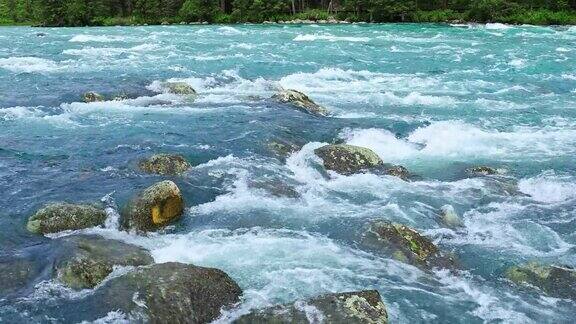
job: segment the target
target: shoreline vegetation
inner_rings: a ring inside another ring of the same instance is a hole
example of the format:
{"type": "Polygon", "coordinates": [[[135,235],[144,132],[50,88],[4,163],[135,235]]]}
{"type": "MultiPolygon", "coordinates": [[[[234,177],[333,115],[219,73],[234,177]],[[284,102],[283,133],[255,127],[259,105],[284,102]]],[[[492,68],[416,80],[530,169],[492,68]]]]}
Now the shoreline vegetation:
{"type": "Polygon", "coordinates": [[[200,0],[6,0],[0,0],[0,25],[21,25],[50,27],[79,26],[116,26],[214,23],[219,24],[248,23],[293,23],[297,24],[316,23],[375,23],[398,22],[425,23],[495,23],[541,25],[576,25],[576,0],[437,0],[433,1],[409,0],[405,1],[391,0],[200,0]]]}

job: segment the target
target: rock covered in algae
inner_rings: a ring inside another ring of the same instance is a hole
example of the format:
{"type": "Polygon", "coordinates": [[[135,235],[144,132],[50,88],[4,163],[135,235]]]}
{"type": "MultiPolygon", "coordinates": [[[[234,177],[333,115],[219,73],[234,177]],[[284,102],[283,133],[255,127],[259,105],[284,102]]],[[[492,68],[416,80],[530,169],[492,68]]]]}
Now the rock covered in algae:
{"type": "Polygon", "coordinates": [[[182,195],[177,185],[171,181],[162,181],[147,188],[129,202],[122,212],[123,224],[125,228],[144,232],[158,229],[177,219],[182,215],[184,208],[184,203],[182,195]]]}
{"type": "Polygon", "coordinates": [[[93,288],[102,282],[113,270],[113,266],[138,266],[147,265],[153,263],[154,261],[149,252],[142,248],[115,240],[106,239],[99,236],[91,235],[78,235],[58,239],[59,251],[58,261],[55,264],[55,276],[65,285],[73,289],[80,289],[93,288]]]}
{"type": "Polygon", "coordinates": [[[362,240],[362,245],[380,252],[384,252],[392,256],[398,261],[410,264],[421,268],[428,269],[435,267],[446,268],[452,268],[456,265],[454,259],[450,256],[444,255],[436,245],[417,231],[407,226],[386,221],[377,221],[370,225],[362,240]]]}
{"type": "Polygon", "coordinates": [[[388,323],[388,317],[386,307],[382,301],[379,293],[375,290],[367,290],[363,291],[331,294],[318,297],[305,301],[301,301],[291,304],[273,307],[268,309],[254,311],[237,319],[234,323],[241,324],[264,323],[348,323],[352,324],[357,323],[372,323],[384,324],[388,323]]]}
{"type": "Polygon", "coordinates": [[[451,228],[456,228],[464,226],[464,224],[462,220],[452,205],[445,205],[440,208],[440,219],[441,221],[446,227],[451,228]]]}
{"type": "Polygon", "coordinates": [[[157,154],[150,157],[139,162],[138,166],[143,172],[164,175],[178,175],[183,173],[187,171],[191,166],[187,160],[183,156],[171,154],[157,154]]]}
{"type": "Polygon", "coordinates": [[[69,230],[74,230],[92,227],[102,225],[106,219],[107,215],[104,209],[98,206],[87,204],[74,204],[62,202],[60,203],[53,203],[46,205],[29,218],[27,225],[28,232],[37,233],[43,233],[41,234],[54,233],[69,230]]]}
{"type": "Polygon", "coordinates": [[[319,148],[314,151],[316,155],[320,157],[323,161],[324,166],[327,170],[331,170],[344,175],[348,175],[379,167],[383,166],[383,162],[377,154],[368,148],[345,144],[331,144],[319,148]]]}
{"type": "Polygon", "coordinates": [[[94,92],[88,92],[84,94],[83,94],[82,98],[84,102],[88,103],[97,102],[101,102],[105,100],[105,97],[102,95],[98,93],[94,92]]]}
{"type": "Polygon", "coordinates": [[[498,174],[498,170],[488,166],[476,166],[469,168],[466,170],[468,174],[475,176],[481,176],[494,175],[498,174]]]}
{"type": "Polygon", "coordinates": [[[102,302],[112,310],[121,310],[126,313],[133,314],[140,314],[147,323],[209,323],[221,316],[221,310],[233,306],[240,301],[242,291],[238,284],[221,270],[171,262],[172,263],[156,264],[140,268],[134,271],[108,281],[98,291],[102,302]]]}
{"type": "Polygon", "coordinates": [[[510,267],[505,274],[506,278],[519,285],[534,287],[553,297],[562,298],[566,298],[576,300],[576,270],[570,266],[548,265],[543,265],[535,262],[531,262],[526,264],[510,267]]]}
{"type": "Polygon", "coordinates": [[[169,93],[180,95],[190,96],[194,96],[198,94],[197,93],[194,88],[185,82],[167,82],[163,84],[169,93]]]}
{"type": "Polygon", "coordinates": [[[305,94],[296,90],[289,89],[287,90],[283,90],[273,96],[273,100],[274,99],[282,103],[289,104],[302,111],[312,115],[319,116],[327,116],[329,113],[327,109],[317,104],[313,101],[305,94]]]}

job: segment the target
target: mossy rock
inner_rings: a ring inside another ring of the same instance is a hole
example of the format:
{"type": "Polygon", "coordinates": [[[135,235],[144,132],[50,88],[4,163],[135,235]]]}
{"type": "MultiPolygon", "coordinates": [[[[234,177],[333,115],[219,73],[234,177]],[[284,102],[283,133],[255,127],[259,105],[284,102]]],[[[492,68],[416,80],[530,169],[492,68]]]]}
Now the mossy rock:
{"type": "Polygon", "coordinates": [[[288,141],[274,140],[275,141],[270,141],[267,145],[268,149],[276,156],[283,159],[287,158],[289,155],[301,149],[301,146],[288,141]]]}
{"type": "Polygon", "coordinates": [[[465,171],[469,174],[473,176],[483,176],[494,175],[498,174],[498,170],[494,168],[487,166],[476,166],[469,168],[465,171]]]}
{"type": "Polygon", "coordinates": [[[84,102],[89,103],[96,102],[100,102],[105,101],[105,97],[102,95],[98,93],[94,92],[88,92],[84,94],[83,94],[82,98],[84,102]]]}
{"type": "Polygon", "coordinates": [[[81,236],[72,236],[59,239],[59,254],[58,259],[55,265],[55,276],[65,285],[73,289],[82,289],[93,288],[102,282],[113,270],[113,266],[138,266],[147,265],[153,263],[154,261],[149,252],[142,248],[115,240],[111,240],[93,235],[83,235],[81,236]]]}
{"type": "Polygon", "coordinates": [[[381,173],[399,178],[406,181],[411,177],[411,175],[408,169],[402,166],[398,165],[391,165],[385,164],[379,169],[381,169],[381,173]]]}
{"type": "Polygon", "coordinates": [[[101,225],[105,222],[107,215],[104,209],[96,205],[82,204],[58,203],[49,204],[42,208],[29,218],[27,225],[28,232],[37,233],[43,233],[41,234],[54,233],[69,230],[77,230],[101,225]]]}
{"type": "Polygon", "coordinates": [[[433,244],[430,240],[423,236],[417,231],[407,226],[386,221],[377,221],[370,225],[362,240],[362,245],[374,250],[388,254],[398,261],[416,266],[426,270],[434,267],[447,268],[452,268],[456,265],[453,257],[443,254],[437,246],[433,244]]]}
{"type": "Polygon", "coordinates": [[[141,314],[143,321],[151,323],[209,323],[220,317],[222,309],[230,308],[240,301],[242,290],[228,275],[221,270],[177,263],[164,263],[151,265],[110,280],[98,290],[102,302],[112,310],[121,310],[128,314],[141,314]]]}
{"type": "Polygon", "coordinates": [[[177,185],[171,181],[162,181],[149,187],[144,190],[127,204],[122,213],[123,219],[123,224],[125,228],[144,232],[156,230],[178,219],[182,214],[184,210],[184,203],[182,195],[177,185]]]}
{"type": "Polygon", "coordinates": [[[157,174],[162,175],[179,175],[187,171],[191,166],[190,164],[183,156],[171,154],[158,154],[150,157],[139,162],[138,167],[143,171],[147,173],[157,174]]]}
{"type": "Polygon", "coordinates": [[[576,300],[576,270],[570,266],[544,265],[534,262],[522,265],[510,267],[505,274],[506,278],[518,285],[538,288],[549,296],[560,298],[564,298],[576,300]]]}
{"type": "Polygon", "coordinates": [[[384,324],[388,323],[388,317],[386,307],[382,301],[379,293],[375,290],[367,290],[365,291],[331,294],[325,295],[302,302],[298,302],[291,304],[273,307],[268,309],[254,311],[237,319],[234,323],[239,324],[266,323],[318,323],[322,322],[327,323],[357,324],[365,323],[384,324]],[[316,312],[308,312],[304,309],[304,305],[308,308],[314,307],[316,312]]]}
{"type": "Polygon", "coordinates": [[[184,82],[166,82],[165,84],[164,82],[164,86],[168,91],[170,93],[180,95],[189,96],[193,96],[197,95],[197,93],[193,87],[188,84],[184,82]]]}
{"type": "Polygon", "coordinates": [[[283,90],[279,93],[274,95],[272,98],[282,103],[290,104],[299,110],[315,116],[327,116],[329,113],[327,109],[317,104],[308,97],[308,96],[301,92],[294,90],[283,90]]]}
{"type": "Polygon", "coordinates": [[[346,144],[334,144],[324,146],[315,150],[315,154],[320,157],[323,161],[324,166],[327,170],[331,170],[344,175],[348,175],[381,167],[384,165],[382,161],[378,155],[370,149],[346,144]]]}

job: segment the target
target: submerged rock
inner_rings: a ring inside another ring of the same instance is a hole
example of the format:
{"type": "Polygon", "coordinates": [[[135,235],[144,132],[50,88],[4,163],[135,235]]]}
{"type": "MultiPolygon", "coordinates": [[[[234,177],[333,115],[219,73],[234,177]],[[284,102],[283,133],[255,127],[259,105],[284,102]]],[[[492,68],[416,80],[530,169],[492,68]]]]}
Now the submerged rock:
{"type": "Polygon", "coordinates": [[[322,296],[303,302],[297,302],[293,304],[278,306],[250,313],[239,318],[233,322],[238,324],[265,323],[344,323],[350,324],[357,323],[373,323],[384,324],[388,322],[387,310],[385,305],[381,300],[380,294],[375,290],[367,290],[365,291],[331,294],[322,296]]]}
{"type": "Polygon", "coordinates": [[[253,188],[261,189],[273,196],[283,198],[291,198],[295,199],[301,197],[300,193],[292,186],[285,182],[279,179],[271,179],[266,181],[257,181],[259,182],[253,181],[249,182],[249,186],[253,188]]]}
{"type": "Polygon", "coordinates": [[[576,270],[568,266],[548,265],[543,265],[533,262],[527,264],[518,266],[514,266],[508,269],[505,274],[506,278],[518,285],[529,286],[536,287],[548,295],[553,297],[562,298],[566,298],[576,300],[576,270]]]}
{"type": "Polygon", "coordinates": [[[242,290],[228,275],[221,270],[177,263],[163,263],[149,266],[110,280],[99,291],[103,294],[102,301],[112,310],[120,310],[128,314],[142,314],[147,323],[209,323],[216,319],[220,316],[222,308],[231,307],[240,301],[242,290]]]}
{"type": "Polygon", "coordinates": [[[410,178],[411,175],[407,168],[404,167],[399,165],[388,165],[384,164],[384,165],[379,168],[381,168],[383,173],[387,175],[394,176],[406,181],[410,178]]]}
{"type": "Polygon", "coordinates": [[[143,171],[148,173],[152,173],[162,175],[178,175],[183,173],[187,171],[191,166],[187,160],[183,156],[170,154],[158,154],[146,159],[139,162],[139,168],[143,171]]]}
{"type": "Polygon", "coordinates": [[[464,226],[463,222],[459,215],[456,212],[453,206],[451,205],[445,205],[440,208],[440,219],[444,225],[450,228],[456,228],[464,226]]]}
{"type": "Polygon", "coordinates": [[[282,90],[281,92],[273,96],[273,100],[274,99],[282,103],[290,104],[294,106],[298,109],[309,114],[317,116],[327,116],[329,113],[327,109],[317,104],[311,100],[308,96],[301,92],[294,90],[282,90]]]}
{"type": "Polygon", "coordinates": [[[55,265],[55,276],[65,285],[73,289],[80,289],[93,288],[102,282],[113,270],[113,266],[138,266],[147,265],[153,263],[154,261],[149,252],[142,248],[114,240],[109,240],[98,236],[90,235],[76,236],[66,237],[59,239],[61,245],[58,260],[55,265]]]}
{"type": "Polygon", "coordinates": [[[177,219],[182,215],[184,208],[184,203],[182,195],[177,185],[171,181],[162,181],[151,186],[142,191],[139,195],[130,201],[123,211],[123,224],[125,228],[140,231],[148,231],[155,230],[168,224],[177,219]]]}
{"type": "Polygon", "coordinates": [[[107,215],[104,209],[94,205],[62,203],[52,203],[42,208],[29,218],[27,225],[28,232],[44,234],[60,232],[67,230],[74,230],[93,227],[101,225],[105,222],[107,215]]]}
{"type": "Polygon", "coordinates": [[[497,170],[491,167],[485,166],[476,166],[470,168],[466,170],[468,174],[475,176],[481,176],[494,175],[499,174],[497,170]]]}
{"type": "Polygon", "coordinates": [[[164,85],[168,91],[170,93],[180,95],[193,96],[197,95],[197,93],[192,86],[184,82],[165,82],[164,85]]]}
{"type": "Polygon", "coordinates": [[[22,288],[26,287],[38,272],[34,263],[30,260],[22,258],[17,258],[13,259],[0,259],[0,296],[12,293],[22,288]]]}
{"type": "Polygon", "coordinates": [[[344,175],[348,175],[383,166],[383,162],[377,154],[370,149],[346,144],[335,144],[333,145],[327,145],[315,150],[314,153],[322,159],[324,166],[327,170],[331,170],[344,175]]]}
{"type": "Polygon", "coordinates": [[[98,93],[94,92],[86,92],[82,97],[84,102],[89,103],[96,102],[100,102],[105,100],[104,96],[98,93]]]}
{"type": "Polygon", "coordinates": [[[274,141],[270,141],[267,146],[270,151],[275,155],[280,158],[286,158],[291,154],[301,149],[301,146],[291,142],[287,141],[276,140],[274,141]]]}
{"type": "Polygon", "coordinates": [[[454,267],[455,263],[452,257],[443,255],[438,247],[415,230],[407,226],[386,221],[377,221],[371,225],[361,241],[363,245],[372,249],[384,252],[391,255],[398,261],[414,265],[421,268],[427,269],[435,267],[448,268],[454,267]]]}

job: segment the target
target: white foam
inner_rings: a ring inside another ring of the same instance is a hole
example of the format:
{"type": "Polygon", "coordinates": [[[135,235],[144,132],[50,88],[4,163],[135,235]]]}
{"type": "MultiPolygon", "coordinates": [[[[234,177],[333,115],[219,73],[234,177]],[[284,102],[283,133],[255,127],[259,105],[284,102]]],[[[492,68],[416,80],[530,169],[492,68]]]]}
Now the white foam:
{"type": "Polygon", "coordinates": [[[574,199],[576,198],[576,183],[574,178],[569,176],[559,176],[553,171],[546,171],[535,177],[523,179],[519,180],[519,187],[520,191],[531,196],[535,201],[546,203],[556,203],[574,199]]]}
{"type": "Polygon", "coordinates": [[[576,137],[576,130],[569,129],[525,128],[518,128],[513,131],[505,132],[485,129],[459,121],[440,121],[424,127],[418,128],[405,139],[398,139],[386,130],[362,129],[346,130],[341,136],[349,143],[370,148],[379,154],[389,162],[399,162],[403,160],[429,158],[455,160],[482,158],[498,158],[504,160],[524,159],[529,156],[538,159],[546,159],[556,157],[560,154],[565,155],[571,154],[575,151],[576,137]]]}
{"type": "Polygon", "coordinates": [[[486,25],[485,23],[485,28],[489,30],[507,30],[511,28],[512,28],[512,26],[500,23],[487,23],[486,25]]]}
{"type": "Polygon", "coordinates": [[[125,41],[126,37],[121,36],[103,35],[98,35],[78,34],[80,35],[76,35],[69,40],[69,42],[87,43],[88,42],[97,42],[101,43],[114,42],[125,41]]]}
{"type": "Polygon", "coordinates": [[[369,42],[370,38],[366,37],[362,37],[340,36],[336,36],[328,34],[306,34],[302,35],[298,35],[292,40],[299,42],[305,41],[310,42],[319,40],[323,40],[331,42],[343,41],[348,42],[369,42]]]}
{"type": "Polygon", "coordinates": [[[59,71],[66,67],[52,60],[36,57],[11,57],[7,58],[0,58],[0,68],[13,72],[18,73],[43,73],[59,71]]]}

